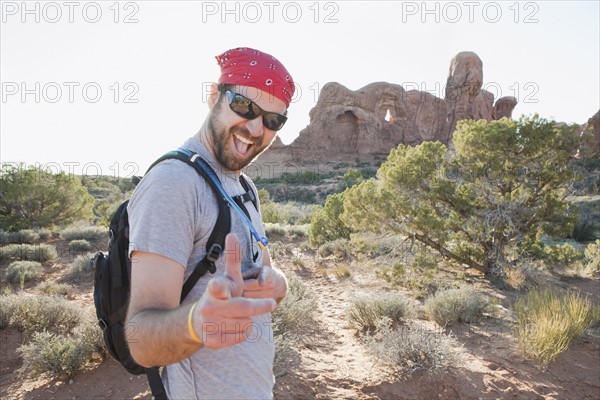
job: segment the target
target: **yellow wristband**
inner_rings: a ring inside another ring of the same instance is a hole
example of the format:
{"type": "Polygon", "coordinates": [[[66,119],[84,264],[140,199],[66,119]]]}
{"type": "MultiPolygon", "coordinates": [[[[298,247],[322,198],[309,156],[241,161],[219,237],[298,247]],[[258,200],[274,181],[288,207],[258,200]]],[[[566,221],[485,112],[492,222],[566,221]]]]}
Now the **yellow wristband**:
{"type": "Polygon", "coordinates": [[[199,302],[195,302],[190,309],[190,310],[188,314],[188,321],[187,319],[188,326],[188,330],[190,335],[194,340],[200,344],[202,344],[201,340],[197,335],[194,329],[192,321],[193,312],[198,303],[199,302]]]}

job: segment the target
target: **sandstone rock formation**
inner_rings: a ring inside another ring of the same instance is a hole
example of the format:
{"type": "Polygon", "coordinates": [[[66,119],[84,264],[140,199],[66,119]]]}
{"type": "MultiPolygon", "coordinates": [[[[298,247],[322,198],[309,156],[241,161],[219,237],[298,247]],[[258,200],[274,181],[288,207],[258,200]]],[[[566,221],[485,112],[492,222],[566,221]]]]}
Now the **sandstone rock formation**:
{"type": "Polygon", "coordinates": [[[517,103],[517,98],[510,96],[505,96],[497,100],[494,106],[493,113],[493,119],[498,120],[503,117],[512,118],[512,112],[515,107],[517,103]]]}
{"type": "Polygon", "coordinates": [[[310,123],[292,144],[285,146],[278,138],[273,146],[260,157],[254,168],[261,170],[260,165],[291,163],[300,164],[331,162],[370,162],[384,159],[397,144],[416,145],[424,141],[440,141],[449,145],[457,121],[461,119],[484,119],[488,121],[510,116],[518,101],[513,97],[504,97],[495,102],[493,94],[482,89],[483,79],[483,62],[474,52],[461,52],[451,59],[444,100],[429,93],[413,90],[407,91],[400,85],[382,82],[373,83],[353,92],[339,83],[328,83],[322,89],[316,105],[309,113],[310,123]]]}
{"type": "Polygon", "coordinates": [[[425,92],[413,91],[406,92],[401,86],[385,83],[373,83],[355,92],[337,83],[328,83],[323,89],[316,105],[311,112],[309,126],[300,132],[300,137],[289,146],[293,162],[299,162],[310,159],[333,161],[371,161],[376,157],[387,157],[391,148],[401,143],[416,145],[425,140],[439,140],[447,144],[446,111],[445,101],[425,92]]]}
{"type": "Polygon", "coordinates": [[[582,146],[577,153],[577,157],[581,157],[584,158],[596,156],[596,157],[600,155],[600,109],[595,115],[588,119],[586,123],[581,126],[581,135],[584,136],[589,135],[589,141],[586,140],[582,146]]]}

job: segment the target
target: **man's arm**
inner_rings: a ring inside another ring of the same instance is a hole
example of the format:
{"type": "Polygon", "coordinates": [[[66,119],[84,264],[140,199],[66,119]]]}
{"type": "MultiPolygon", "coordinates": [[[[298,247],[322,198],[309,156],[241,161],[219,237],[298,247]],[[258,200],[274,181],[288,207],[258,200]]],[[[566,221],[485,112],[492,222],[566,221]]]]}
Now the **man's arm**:
{"type": "MultiPolygon", "coordinates": [[[[170,364],[186,358],[203,346],[192,337],[188,328],[188,315],[192,306],[197,303],[179,305],[184,273],[183,266],[168,258],[152,253],[138,251],[132,254],[132,275],[131,294],[126,326],[130,350],[133,358],[141,365],[147,367],[170,364]]],[[[236,236],[230,233],[226,240],[225,258],[226,274],[211,279],[205,292],[197,304],[191,318],[194,332],[208,348],[214,349],[231,346],[245,340],[249,334],[252,321],[250,317],[272,311],[275,306],[274,300],[242,298],[243,284],[240,266],[240,247],[236,236]]]]}

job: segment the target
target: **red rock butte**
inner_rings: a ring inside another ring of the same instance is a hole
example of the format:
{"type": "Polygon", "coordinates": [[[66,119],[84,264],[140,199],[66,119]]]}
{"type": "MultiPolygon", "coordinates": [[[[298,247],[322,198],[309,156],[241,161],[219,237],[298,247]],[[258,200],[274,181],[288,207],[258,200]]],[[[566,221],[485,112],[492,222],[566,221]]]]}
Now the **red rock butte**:
{"type": "MultiPolygon", "coordinates": [[[[294,166],[294,172],[299,169],[307,169],[323,163],[375,163],[386,159],[391,149],[401,144],[415,146],[424,141],[439,141],[447,145],[451,143],[452,134],[458,120],[467,119],[492,121],[504,117],[511,118],[518,99],[509,95],[495,100],[493,94],[483,88],[483,63],[475,52],[459,52],[451,61],[443,99],[424,91],[412,90],[407,91],[400,85],[384,82],[372,83],[354,92],[337,82],[327,83],[321,90],[318,101],[309,113],[310,123],[291,144],[285,146],[278,137],[269,150],[262,154],[257,161],[248,168],[249,175],[271,178],[286,170],[286,166],[294,166]]],[[[598,130],[591,122],[587,124],[598,130]]],[[[597,138],[599,131],[593,133],[597,138]]]]}

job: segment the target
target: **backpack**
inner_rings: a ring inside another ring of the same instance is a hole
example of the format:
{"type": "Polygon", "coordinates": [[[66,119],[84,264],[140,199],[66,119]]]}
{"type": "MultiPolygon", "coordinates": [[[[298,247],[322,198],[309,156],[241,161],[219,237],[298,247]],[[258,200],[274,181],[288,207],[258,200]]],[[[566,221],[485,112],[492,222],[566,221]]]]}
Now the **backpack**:
{"type": "MultiPolygon", "coordinates": [[[[145,368],[137,364],[131,356],[127,343],[127,334],[125,323],[130,294],[131,262],[128,255],[129,245],[129,229],[127,207],[128,199],[118,207],[111,219],[109,230],[109,253],[98,252],[90,262],[95,270],[94,285],[94,303],[99,324],[102,330],[107,352],[131,374],[139,375],[146,372],[154,399],[168,399],[157,367],[145,368]]],[[[201,177],[205,179],[217,197],[219,208],[217,221],[210,235],[206,246],[207,254],[196,266],[189,278],[184,282],[180,302],[184,299],[200,278],[208,272],[212,273],[216,272],[215,263],[224,249],[225,238],[231,229],[231,219],[229,203],[219,193],[218,186],[220,181],[208,163],[195,153],[177,151],[173,151],[164,155],[153,163],[146,173],[159,163],[168,159],[178,159],[193,167],[201,177]],[[198,159],[202,160],[202,164],[196,163],[198,159]]],[[[245,214],[249,215],[243,203],[250,199],[258,211],[256,196],[245,178],[240,174],[240,181],[246,193],[232,198],[245,214]]]]}

